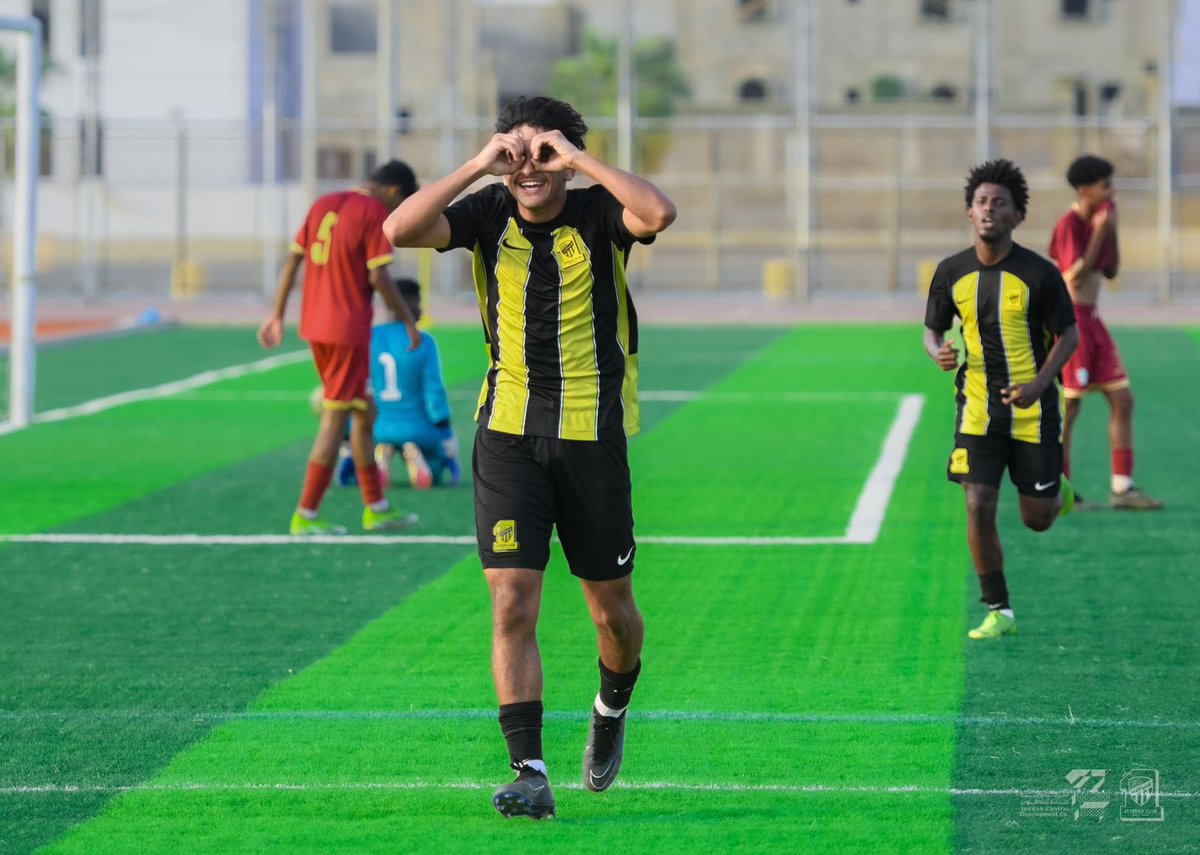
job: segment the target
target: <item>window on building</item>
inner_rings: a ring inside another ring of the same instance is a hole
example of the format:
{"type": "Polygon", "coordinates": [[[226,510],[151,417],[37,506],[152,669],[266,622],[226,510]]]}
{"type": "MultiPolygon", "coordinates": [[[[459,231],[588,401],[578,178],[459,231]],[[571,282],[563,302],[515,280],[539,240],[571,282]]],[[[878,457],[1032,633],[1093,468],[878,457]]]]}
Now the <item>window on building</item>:
{"type": "Polygon", "coordinates": [[[377,26],[376,3],[358,0],[332,0],[329,7],[330,51],[336,54],[374,54],[377,49],[377,26]]]}
{"type": "Polygon", "coordinates": [[[99,57],[101,53],[101,0],[78,0],[80,36],[79,53],[80,57],[99,57]]]}
{"type": "Polygon", "coordinates": [[[1089,0],[1060,0],[1061,4],[1060,8],[1062,17],[1068,19],[1083,19],[1088,17],[1090,13],[1090,4],[1089,0]]]}
{"type": "Polygon", "coordinates": [[[745,23],[748,22],[758,23],[767,21],[769,16],[769,0],[738,0],[737,7],[739,20],[745,23]]]}
{"type": "Polygon", "coordinates": [[[318,148],[317,157],[317,178],[322,179],[350,179],[360,177],[355,174],[353,152],[347,147],[331,147],[327,146],[318,148]]]}
{"type": "Polygon", "coordinates": [[[765,82],[760,79],[749,79],[744,81],[739,85],[738,92],[738,97],[741,102],[754,102],[766,100],[767,95],[767,86],[765,82]]]}
{"type": "Polygon", "coordinates": [[[930,97],[936,102],[945,103],[954,102],[957,98],[957,89],[951,85],[945,84],[941,84],[934,87],[930,92],[930,97]]]}
{"type": "Polygon", "coordinates": [[[1087,86],[1081,82],[1076,82],[1074,85],[1073,111],[1075,116],[1081,117],[1088,115],[1088,93],[1087,86]]]}
{"type": "Polygon", "coordinates": [[[1111,82],[1102,85],[1099,90],[1099,98],[1101,107],[1106,109],[1112,106],[1116,100],[1120,97],[1122,89],[1121,84],[1115,82],[1111,82]]]}
{"type": "Polygon", "coordinates": [[[861,93],[859,89],[854,87],[852,87],[845,90],[845,100],[847,104],[858,104],[861,98],[861,93]]]}
{"type": "Polygon", "coordinates": [[[920,0],[920,15],[923,20],[934,21],[948,21],[950,18],[950,0],[920,0]]]}
{"type": "Polygon", "coordinates": [[[50,0],[32,0],[30,14],[40,21],[42,28],[42,42],[43,50],[48,54],[51,41],[50,37],[51,29],[51,4],[50,0]]]}

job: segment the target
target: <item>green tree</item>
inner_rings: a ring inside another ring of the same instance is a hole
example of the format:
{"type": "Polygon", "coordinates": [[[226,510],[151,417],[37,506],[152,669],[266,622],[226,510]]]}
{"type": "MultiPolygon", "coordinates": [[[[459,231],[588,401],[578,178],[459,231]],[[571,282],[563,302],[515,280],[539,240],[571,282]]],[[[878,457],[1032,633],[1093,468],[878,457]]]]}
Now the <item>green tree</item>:
{"type": "MultiPolygon", "coordinates": [[[[617,97],[617,65],[618,43],[616,37],[606,37],[591,31],[585,31],[581,53],[558,61],[551,70],[546,91],[552,96],[569,102],[584,115],[615,116],[617,97]]],[[[660,117],[673,115],[676,101],[690,96],[690,89],[677,63],[673,43],[663,38],[643,38],[634,43],[634,64],[636,80],[636,111],[639,116],[660,117]]]]}

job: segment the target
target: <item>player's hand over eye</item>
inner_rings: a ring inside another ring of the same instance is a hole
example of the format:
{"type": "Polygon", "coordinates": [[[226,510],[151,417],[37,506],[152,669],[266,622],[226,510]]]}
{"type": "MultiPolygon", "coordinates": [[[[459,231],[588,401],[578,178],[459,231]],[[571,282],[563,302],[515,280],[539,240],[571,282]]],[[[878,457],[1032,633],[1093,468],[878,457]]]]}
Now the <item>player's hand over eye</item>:
{"type": "Polygon", "coordinates": [[[514,134],[504,134],[496,133],[475,158],[476,166],[488,174],[500,176],[515,173],[521,168],[528,154],[525,142],[522,138],[514,134]]]}
{"type": "Polygon", "coordinates": [[[533,152],[534,166],[540,171],[549,173],[565,171],[574,168],[575,159],[579,154],[579,149],[574,145],[558,130],[550,130],[538,134],[529,141],[529,150],[533,152]]]}

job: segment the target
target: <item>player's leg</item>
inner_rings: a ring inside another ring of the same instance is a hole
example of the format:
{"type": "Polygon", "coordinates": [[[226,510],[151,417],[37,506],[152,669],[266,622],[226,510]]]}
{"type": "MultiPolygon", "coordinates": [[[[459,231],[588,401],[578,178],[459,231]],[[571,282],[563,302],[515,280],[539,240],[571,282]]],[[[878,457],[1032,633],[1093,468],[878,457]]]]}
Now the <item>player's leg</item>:
{"type": "Polygon", "coordinates": [[[1105,388],[1104,392],[1110,406],[1109,433],[1112,479],[1112,492],[1110,503],[1113,508],[1124,510],[1154,510],[1162,507],[1162,502],[1151,497],[1135,486],[1133,476],[1133,421],[1134,399],[1130,386],[1118,388],[1105,388]]]}
{"type": "Polygon", "coordinates": [[[384,494],[384,483],[376,462],[373,430],[375,418],[374,402],[368,397],[363,407],[352,414],[350,437],[351,453],[363,502],[363,528],[368,531],[381,531],[400,530],[418,522],[415,515],[402,513],[392,508],[384,494]]]}
{"type": "Polygon", "coordinates": [[[1044,443],[1013,442],[1008,465],[1011,480],[1018,490],[1020,511],[1023,524],[1032,531],[1041,532],[1048,530],[1065,509],[1070,512],[1066,502],[1074,500],[1073,490],[1063,473],[1063,447],[1056,442],[1044,443]]]}
{"type": "Polygon", "coordinates": [[[289,526],[290,534],[305,536],[311,535],[344,534],[346,528],[319,520],[318,512],[319,506],[332,479],[338,451],[346,425],[348,402],[339,374],[339,355],[335,346],[318,343],[310,343],[314,362],[322,381],[323,393],[318,429],[308,459],[301,494],[289,526]]]}
{"type": "Polygon", "coordinates": [[[628,706],[640,671],[640,659],[644,636],[644,622],[634,600],[632,581],[635,548],[630,477],[625,439],[594,442],[558,442],[561,464],[557,481],[559,512],[558,531],[572,574],[579,578],[597,635],[599,688],[592,709],[592,722],[583,755],[582,772],[584,787],[597,793],[610,787],[621,767],[628,706]]]}
{"type": "Polygon", "coordinates": [[[981,593],[981,600],[990,609],[983,622],[968,633],[971,638],[991,638],[1016,631],[1004,571],[1004,557],[996,522],[1000,481],[1007,462],[1008,440],[1001,438],[955,434],[955,445],[947,465],[947,478],[963,486],[966,511],[967,540],[981,593]]]}
{"type": "Polygon", "coordinates": [[[549,558],[549,540],[554,521],[553,489],[535,452],[536,439],[478,430],[474,449],[476,530],[479,552],[492,602],[492,669],[499,705],[499,722],[517,778],[493,792],[492,803],[505,818],[527,816],[536,819],[553,816],[555,808],[542,751],[543,695],[541,661],[536,636],[544,570],[549,558]]]}

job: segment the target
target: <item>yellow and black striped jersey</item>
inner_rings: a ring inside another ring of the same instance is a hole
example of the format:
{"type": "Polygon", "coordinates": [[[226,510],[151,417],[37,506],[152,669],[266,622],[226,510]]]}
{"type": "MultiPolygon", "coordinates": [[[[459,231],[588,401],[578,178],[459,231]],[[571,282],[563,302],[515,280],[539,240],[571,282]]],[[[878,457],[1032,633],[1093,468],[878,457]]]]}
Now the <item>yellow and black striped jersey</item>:
{"type": "Polygon", "coordinates": [[[636,314],[626,279],[626,262],[633,242],[650,243],[654,238],[636,238],[622,224],[623,206],[602,185],[568,191],[564,210],[552,221],[535,224],[524,221],[504,184],[495,183],[455,202],[445,212],[452,234],[447,248],[470,248],[473,252],[473,276],[491,362],[480,396],[476,422],[497,432],[578,440],[610,439],[637,433],[639,418],[636,388],[638,365],[638,334],[636,314]]]}
{"type": "Polygon", "coordinates": [[[1046,359],[1056,336],[1075,323],[1074,310],[1064,282],[1057,268],[1045,258],[1015,243],[1010,253],[998,265],[984,266],[973,247],[941,261],[935,272],[928,297],[925,326],[941,334],[949,330],[956,315],[961,319],[961,337],[966,357],[956,377],[958,411],[955,429],[964,435],[1000,434],[1031,443],[1062,442],[1063,400],[1059,379],[1049,385],[1039,402],[1028,408],[1015,408],[1002,402],[1000,389],[1031,382],[1046,359]]]}

